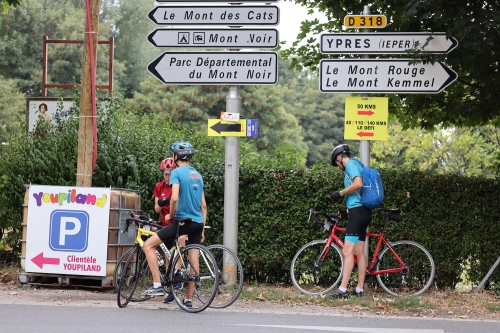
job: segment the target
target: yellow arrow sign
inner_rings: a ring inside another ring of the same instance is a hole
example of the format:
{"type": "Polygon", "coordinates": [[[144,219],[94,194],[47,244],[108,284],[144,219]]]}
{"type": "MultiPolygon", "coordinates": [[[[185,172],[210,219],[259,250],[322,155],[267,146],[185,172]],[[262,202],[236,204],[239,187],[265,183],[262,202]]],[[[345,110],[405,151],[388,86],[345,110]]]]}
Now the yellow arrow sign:
{"type": "Polygon", "coordinates": [[[242,137],[246,136],[246,119],[241,119],[237,122],[233,121],[229,122],[225,121],[221,121],[220,119],[208,119],[208,136],[237,136],[242,137]]]}
{"type": "Polygon", "coordinates": [[[387,19],[385,15],[347,15],[344,19],[344,26],[351,28],[382,28],[386,27],[387,23],[387,19]]]}
{"type": "Polygon", "coordinates": [[[387,140],[388,116],[388,97],[346,97],[345,106],[344,140],[387,140]]]}

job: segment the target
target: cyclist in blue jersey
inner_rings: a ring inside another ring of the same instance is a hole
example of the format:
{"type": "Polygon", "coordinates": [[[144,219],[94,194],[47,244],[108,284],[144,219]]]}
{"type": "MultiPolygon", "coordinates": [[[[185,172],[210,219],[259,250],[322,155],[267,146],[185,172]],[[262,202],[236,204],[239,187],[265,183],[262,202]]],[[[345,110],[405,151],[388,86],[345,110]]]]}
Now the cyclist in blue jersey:
{"type": "Polygon", "coordinates": [[[342,254],[344,258],[342,280],[339,289],[328,297],[335,299],[340,298],[348,298],[349,296],[347,289],[351,274],[354,267],[354,256],[357,256],[358,274],[358,281],[356,289],[351,294],[355,296],[363,296],[364,292],[364,285],[367,263],[367,259],[364,250],[365,246],[366,232],[372,217],[371,210],[363,206],[360,199],[360,193],[363,186],[362,173],[362,167],[357,161],[350,159],[350,149],[348,145],[343,144],[334,148],[331,157],[332,165],[340,168],[344,173],[344,190],[336,191],[330,196],[331,200],[335,202],[340,200],[344,197],[347,209],[339,211],[339,217],[343,217],[348,216],[348,221],[342,254]]]}
{"type": "MultiPolygon", "coordinates": [[[[177,168],[171,172],[170,181],[172,192],[170,203],[170,212],[173,220],[189,218],[191,221],[186,221],[184,225],[180,227],[179,235],[188,235],[190,244],[201,244],[204,240],[204,235],[203,231],[207,215],[207,207],[204,194],[204,187],[203,178],[197,170],[189,165],[189,161],[193,156],[195,152],[191,144],[187,142],[176,142],[170,146],[177,168]]],[[[156,253],[156,247],[162,242],[166,243],[167,247],[171,247],[177,231],[177,223],[175,223],[163,228],[145,242],[143,248],[151,271],[153,276],[153,286],[146,290],[146,295],[163,295],[163,288],[162,288],[156,253]]],[[[194,292],[194,282],[188,283],[188,291],[187,296],[183,301],[186,306],[190,307],[192,303],[192,296],[194,292]]],[[[196,266],[198,262],[198,253],[192,250],[193,255],[189,254],[191,262],[196,266]]]]}

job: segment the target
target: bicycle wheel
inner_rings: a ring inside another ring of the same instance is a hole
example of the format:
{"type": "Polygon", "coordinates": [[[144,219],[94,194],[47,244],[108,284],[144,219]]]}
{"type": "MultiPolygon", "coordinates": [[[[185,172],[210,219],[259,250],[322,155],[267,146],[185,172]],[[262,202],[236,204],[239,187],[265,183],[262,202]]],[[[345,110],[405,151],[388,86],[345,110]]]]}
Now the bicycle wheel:
{"type": "Polygon", "coordinates": [[[293,284],[301,293],[311,295],[321,295],[330,291],[340,282],[342,277],[343,257],[338,246],[332,243],[325,258],[322,259],[326,249],[326,240],[316,240],[306,244],[297,252],[292,261],[290,269],[290,273],[293,284]]]}
{"type": "Polygon", "coordinates": [[[122,258],[125,264],[121,266],[121,273],[117,283],[117,303],[120,308],[125,307],[130,302],[132,298],[137,285],[137,280],[140,278],[142,269],[140,268],[142,264],[143,260],[143,256],[141,256],[142,250],[137,244],[131,250],[126,252],[122,258]],[[126,255],[126,259],[124,258],[126,255]]]}
{"type": "Polygon", "coordinates": [[[200,312],[207,308],[211,303],[216,295],[219,278],[218,269],[212,254],[204,245],[192,244],[181,249],[180,254],[177,250],[173,258],[172,267],[176,267],[176,262],[181,261],[180,277],[176,277],[173,269],[170,273],[172,289],[175,300],[181,309],[193,313],[200,312]],[[184,299],[191,299],[192,304],[190,308],[184,304],[184,299]],[[182,288],[176,288],[180,284],[182,288]]]}
{"type": "Polygon", "coordinates": [[[243,270],[242,264],[236,254],[229,248],[223,245],[211,245],[207,247],[213,255],[215,259],[218,269],[220,275],[218,288],[216,296],[210,305],[213,308],[226,308],[235,302],[241,293],[244,281],[243,270]]]}
{"type": "Polygon", "coordinates": [[[118,292],[118,282],[121,276],[121,274],[125,265],[130,252],[134,250],[134,246],[133,248],[128,249],[120,258],[115,266],[113,277],[113,285],[118,292]]]}
{"type": "MultiPolygon", "coordinates": [[[[433,281],[435,273],[435,266],[431,255],[423,246],[415,242],[409,241],[399,241],[391,244],[393,249],[409,269],[398,273],[380,274],[376,275],[377,280],[382,289],[392,296],[418,296],[425,292],[431,285],[433,281]]],[[[375,270],[383,270],[400,267],[398,263],[390,250],[387,246],[380,254],[380,261],[375,270]]]]}

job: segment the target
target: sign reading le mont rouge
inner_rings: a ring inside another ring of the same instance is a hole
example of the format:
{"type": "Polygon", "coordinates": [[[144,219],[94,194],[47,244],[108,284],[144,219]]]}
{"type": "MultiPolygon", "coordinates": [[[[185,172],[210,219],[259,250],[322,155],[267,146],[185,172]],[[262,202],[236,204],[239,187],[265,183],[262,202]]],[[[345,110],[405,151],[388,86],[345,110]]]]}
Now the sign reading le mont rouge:
{"type": "Polygon", "coordinates": [[[442,63],[441,62],[411,65],[411,59],[326,59],[320,61],[320,91],[332,93],[425,93],[437,93],[441,91],[457,79],[457,73],[442,63]]]}
{"type": "Polygon", "coordinates": [[[166,84],[207,85],[229,85],[276,84],[278,80],[278,58],[276,52],[166,52],[148,65],[149,72],[155,76],[161,81],[166,84]]]}

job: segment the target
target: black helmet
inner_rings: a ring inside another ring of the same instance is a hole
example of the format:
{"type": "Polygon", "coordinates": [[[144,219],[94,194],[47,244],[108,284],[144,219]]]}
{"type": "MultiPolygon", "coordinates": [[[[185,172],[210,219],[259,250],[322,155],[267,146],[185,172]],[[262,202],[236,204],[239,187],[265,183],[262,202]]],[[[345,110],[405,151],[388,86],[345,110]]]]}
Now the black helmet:
{"type": "Polygon", "coordinates": [[[184,160],[187,161],[192,158],[195,152],[194,149],[190,143],[188,142],[182,141],[184,142],[176,142],[171,145],[170,148],[173,153],[177,155],[180,160],[184,160]]]}
{"type": "Polygon", "coordinates": [[[339,154],[348,154],[346,155],[350,156],[350,150],[349,146],[345,144],[341,144],[334,148],[332,152],[331,159],[332,166],[336,166],[335,162],[336,158],[339,154]]]}

